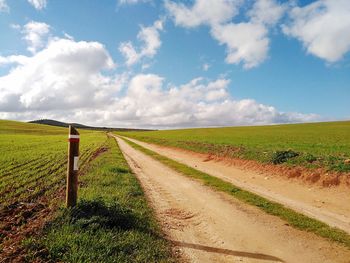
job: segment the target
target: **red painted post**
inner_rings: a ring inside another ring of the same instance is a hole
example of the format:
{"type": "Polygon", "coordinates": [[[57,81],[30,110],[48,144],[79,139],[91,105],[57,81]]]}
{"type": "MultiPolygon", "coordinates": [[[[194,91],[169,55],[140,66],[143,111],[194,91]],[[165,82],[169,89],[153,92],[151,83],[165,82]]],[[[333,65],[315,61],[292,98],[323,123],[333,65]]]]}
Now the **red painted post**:
{"type": "Polygon", "coordinates": [[[80,141],[79,133],[74,127],[70,125],[69,127],[68,146],[68,160],[67,175],[66,198],[66,205],[67,207],[71,207],[75,206],[77,202],[78,180],[78,171],[79,149],[79,139],[80,141]]]}

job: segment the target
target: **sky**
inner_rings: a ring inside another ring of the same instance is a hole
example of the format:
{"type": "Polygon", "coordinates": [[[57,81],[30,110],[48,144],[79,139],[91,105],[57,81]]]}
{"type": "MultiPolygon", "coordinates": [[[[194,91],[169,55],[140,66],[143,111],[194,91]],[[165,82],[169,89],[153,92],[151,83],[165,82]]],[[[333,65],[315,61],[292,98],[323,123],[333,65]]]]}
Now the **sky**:
{"type": "Polygon", "coordinates": [[[0,0],[0,118],[25,121],[45,118],[101,126],[167,129],[171,128],[276,124],[350,119],[350,0],[183,0],[82,0],[78,1],[58,0],[0,0]]]}

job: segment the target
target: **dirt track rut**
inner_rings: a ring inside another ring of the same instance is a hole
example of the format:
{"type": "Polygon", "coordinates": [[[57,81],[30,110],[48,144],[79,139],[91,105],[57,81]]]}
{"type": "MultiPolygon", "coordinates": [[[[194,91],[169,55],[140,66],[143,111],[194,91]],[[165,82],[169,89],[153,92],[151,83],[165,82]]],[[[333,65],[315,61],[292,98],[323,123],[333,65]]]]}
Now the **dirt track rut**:
{"type": "Polygon", "coordinates": [[[121,139],[116,139],[130,166],[140,181],[150,202],[153,207],[165,233],[183,255],[185,259],[191,262],[349,262],[350,251],[337,244],[329,242],[312,234],[294,229],[278,218],[268,215],[253,207],[248,206],[225,195],[214,191],[205,186],[178,173],[131,147],[121,139]]]}
{"type": "Polygon", "coordinates": [[[226,163],[208,159],[208,155],[195,153],[184,150],[147,143],[128,138],[130,140],[144,147],[189,166],[232,183],[237,186],[284,205],[306,215],[324,222],[331,226],[340,228],[350,234],[350,196],[349,188],[344,187],[330,188],[321,188],[316,186],[312,186],[277,176],[259,173],[249,170],[244,170],[226,163]]]}

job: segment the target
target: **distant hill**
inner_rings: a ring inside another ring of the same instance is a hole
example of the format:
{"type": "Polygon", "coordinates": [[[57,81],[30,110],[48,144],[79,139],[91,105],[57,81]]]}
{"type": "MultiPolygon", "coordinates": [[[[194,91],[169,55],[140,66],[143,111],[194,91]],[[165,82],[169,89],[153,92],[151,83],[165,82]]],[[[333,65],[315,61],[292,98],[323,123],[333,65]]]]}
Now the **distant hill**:
{"type": "Polygon", "coordinates": [[[77,123],[68,123],[55,120],[47,119],[41,119],[39,120],[29,121],[29,123],[41,124],[46,125],[61,127],[69,127],[69,125],[71,125],[79,129],[95,130],[112,131],[151,131],[147,129],[141,129],[121,128],[101,127],[89,126],[77,123]]]}

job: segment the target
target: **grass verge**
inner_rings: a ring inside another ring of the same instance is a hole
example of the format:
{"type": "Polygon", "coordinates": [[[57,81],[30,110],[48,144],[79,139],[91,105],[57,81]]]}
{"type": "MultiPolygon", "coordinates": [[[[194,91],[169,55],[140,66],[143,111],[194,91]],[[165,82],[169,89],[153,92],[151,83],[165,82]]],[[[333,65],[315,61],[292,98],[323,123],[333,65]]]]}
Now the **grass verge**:
{"type": "Polygon", "coordinates": [[[215,190],[223,192],[228,194],[246,203],[257,207],[267,213],[278,217],[285,221],[290,225],[298,229],[307,231],[328,239],[332,241],[335,241],[345,246],[350,249],[350,235],[340,229],[331,227],[324,223],[312,218],[306,216],[275,202],[270,201],[262,197],[233,185],[232,183],[226,182],[218,178],[197,170],[188,166],[163,156],[141,146],[127,139],[123,138],[126,142],[134,148],[150,156],[164,164],[186,176],[199,180],[215,190]]]}
{"type": "Polygon", "coordinates": [[[107,143],[108,150],[92,161],[86,174],[80,178],[82,184],[79,190],[79,201],[76,207],[72,209],[61,208],[55,220],[46,226],[42,237],[32,237],[24,242],[30,252],[27,259],[31,261],[38,259],[55,262],[174,262],[168,241],[163,238],[151,209],[148,205],[143,192],[137,180],[130,170],[114,139],[110,138],[107,143]]]}
{"type": "Polygon", "coordinates": [[[349,155],[350,139],[350,121],[339,121],[337,122],[311,123],[278,125],[256,126],[227,127],[215,128],[203,128],[168,130],[123,132],[118,132],[120,135],[147,142],[168,146],[176,147],[198,152],[217,155],[222,157],[237,158],[248,160],[254,160],[262,163],[271,164],[275,164],[292,167],[300,166],[311,169],[317,169],[321,168],[327,171],[344,173],[349,175],[350,170],[349,155]],[[282,154],[284,158],[277,158],[282,154]]]}

